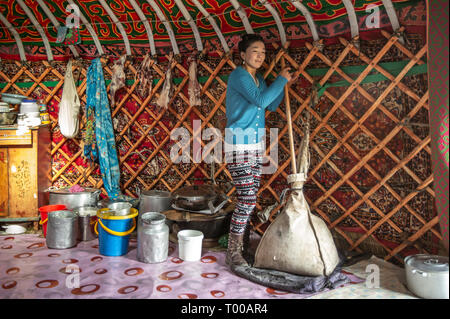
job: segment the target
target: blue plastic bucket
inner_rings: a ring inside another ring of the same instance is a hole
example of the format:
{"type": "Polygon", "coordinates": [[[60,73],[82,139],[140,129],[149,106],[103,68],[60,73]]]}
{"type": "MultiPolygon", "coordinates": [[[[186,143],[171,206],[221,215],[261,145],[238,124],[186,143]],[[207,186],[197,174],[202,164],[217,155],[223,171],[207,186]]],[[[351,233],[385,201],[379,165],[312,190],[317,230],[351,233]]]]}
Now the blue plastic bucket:
{"type": "Polygon", "coordinates": [[[97,211],[97,221],[95,225],[95,231],[98,235],[99,243],[99,251],[101,255],[108,256],[120,256],[125,255],[128,251],[129,241],[130,235],[136,227],[136,223],[134,218],[138,215],[137,209],[131,208],[129,215],[121,216],[110,215],[107,213],[108,207],[97,211]]]}

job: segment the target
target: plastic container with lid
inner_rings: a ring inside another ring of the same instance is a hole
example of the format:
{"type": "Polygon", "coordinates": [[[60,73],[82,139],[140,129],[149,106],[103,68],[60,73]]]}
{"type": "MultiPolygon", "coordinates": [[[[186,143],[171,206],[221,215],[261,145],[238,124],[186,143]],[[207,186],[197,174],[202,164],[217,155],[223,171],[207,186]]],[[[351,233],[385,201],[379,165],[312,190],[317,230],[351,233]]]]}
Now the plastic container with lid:
{"type": "Polygon", "coordinates": [[[21,102],[20,107],[20,113],[25,113],[38,112],[39,114],[39,107],[36,100],[30,99],[25,99],[21,102]]]}

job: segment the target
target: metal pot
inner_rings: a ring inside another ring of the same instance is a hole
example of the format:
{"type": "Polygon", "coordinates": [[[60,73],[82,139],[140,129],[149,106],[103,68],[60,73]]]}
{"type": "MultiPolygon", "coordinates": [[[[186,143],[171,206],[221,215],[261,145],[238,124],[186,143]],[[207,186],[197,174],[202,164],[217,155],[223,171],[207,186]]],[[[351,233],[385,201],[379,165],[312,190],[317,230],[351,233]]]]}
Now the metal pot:
{"type": "Polygon", "coordinates": [[[14,124],[17,118],[18,114],[17,112],[0,112],[0,125],[10,125],[14,124]]]}
{"type": "Polygon", "coordinates": [[[173,195],[174,204],[178,207],[189,210],[196,211],[212,208],[213,209],[216,202],[218,198],[218,194],[215,189],[215,185],[194,185],[180,188],[172,193],[172,197],[173,195]]]}
{"type": "Polygon", "coordinates": [[[142,214],[146,212],[161,212],[170,209],[172,202],[172,197],[170,192],[158,190],[150,190],[148,191],[143,191],[139,193],[140,199],[139,212],[142,214]]]}
{"type": "Polygon", "coordinates": [[[85,188],[84,191],[80,192],[71,193],[68,188],[54,190],[50,188],[51,189],[46,190],[49,192],[49,205],[57,204],[61,204],[66,205],[68,210],[72,210],[78,207],[87,206],[97,206],[97,204],[101,190],[93,188],[85,188]]]}
{"type": "Polygon", "coordinates": [[[448,257],[423,254],[418,254],[416,255],[412,255],[405,258],[405,264],[406,278],[408,289],[417,296],[428,299],[449,299],[449,270],[448,257]]]}
{"type": "Polygon", "coordinates": [[[78,228],[77,215],[71,211],[67,210],[53,211],[48,217],[48,226],[46,239],[46,243],[48,248],[59,249],[65,249],[73,247],[77,244],[77,238],[78,228]]]}
{"type": "Polygon", "coordinates": [[[78,232],[77,239],[80,241],[88,241],[93,240],[97,237],[95,233],[94,226],[97,219],[96,215],[98,208],[96,207],[80,207],[76,209],[75,208],[74,212],[77,216],[78,220],[78,232]]]}
{"type": "Polygon", "coordinates": [[[235,207],[233,203],[223,208],[216,215],[206,215],[197,213],[181,212],[174,210],[169,210],[162,213],[167,217],[166,222],[169,226],[171,233],[170,237],[172,242],[177,242],[177,235],[179,231],[188,229],[201,231],[204,234],[203,247],[214,247],[218,245],[218,241],[221,236],[229,232],[231,217],[235,207]]]}

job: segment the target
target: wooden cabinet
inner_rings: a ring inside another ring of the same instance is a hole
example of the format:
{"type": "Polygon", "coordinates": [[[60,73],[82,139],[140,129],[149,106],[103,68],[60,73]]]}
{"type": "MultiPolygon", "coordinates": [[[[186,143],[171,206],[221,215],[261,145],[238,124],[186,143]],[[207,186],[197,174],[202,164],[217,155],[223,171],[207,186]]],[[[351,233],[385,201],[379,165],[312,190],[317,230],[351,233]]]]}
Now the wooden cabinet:
{"type": "Polygon", "coordinates": [[[37,220],[39,215],[38,208],[48,203],[48,195],[44,192],[50,185],[50,181],[49,176],[51,172],[51,150],[50,127],[48,125],[29,129],[27,132],[20,131],[16,128],[6,127],[0,127],[0,221],[29,220],[37,220]]]}

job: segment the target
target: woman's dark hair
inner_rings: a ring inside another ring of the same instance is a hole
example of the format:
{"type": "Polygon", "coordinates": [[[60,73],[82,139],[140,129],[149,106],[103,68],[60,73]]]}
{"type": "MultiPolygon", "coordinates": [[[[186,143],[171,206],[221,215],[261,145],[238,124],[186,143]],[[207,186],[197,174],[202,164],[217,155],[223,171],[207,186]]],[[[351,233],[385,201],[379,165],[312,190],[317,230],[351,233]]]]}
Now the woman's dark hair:
{"type": "Polygon", "coordinates": [[[260,35],[256,34],[244,34],[246,35],[242,36],[241,40],[238,45],[239,52],[245,52],[249,46],[250,47],[254,42],[264,42],[263,38],[260,35]]]}

